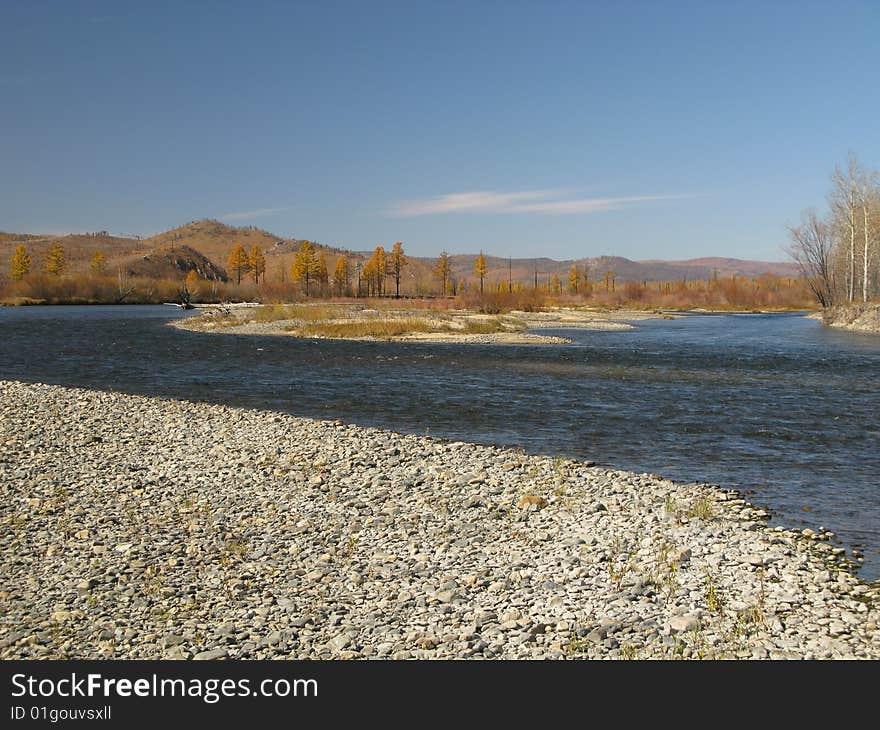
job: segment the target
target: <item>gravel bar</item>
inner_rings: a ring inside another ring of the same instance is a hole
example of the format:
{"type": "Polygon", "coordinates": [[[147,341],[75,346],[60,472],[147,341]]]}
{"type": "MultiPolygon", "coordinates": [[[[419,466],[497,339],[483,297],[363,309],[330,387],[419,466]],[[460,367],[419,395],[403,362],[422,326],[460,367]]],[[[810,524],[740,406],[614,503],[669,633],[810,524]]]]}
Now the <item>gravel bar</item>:
{"type": "Polygon", "coordinates": [[[395,658],[880,658],[880,591],[852,575],[829,534],[768,527],[767,514],[732,491],[705,484],[677,484],[654,475],[613,470],[582,462],[256,410],[0,380],[0,658],[395,658]]]}

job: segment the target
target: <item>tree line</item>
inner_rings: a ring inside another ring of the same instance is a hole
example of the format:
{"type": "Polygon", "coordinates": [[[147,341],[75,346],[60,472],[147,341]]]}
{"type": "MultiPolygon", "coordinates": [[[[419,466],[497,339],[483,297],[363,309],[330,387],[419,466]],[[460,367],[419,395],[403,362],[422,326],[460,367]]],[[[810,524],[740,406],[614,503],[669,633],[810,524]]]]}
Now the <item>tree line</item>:
{"type": "MultiPolygon", "coordinates": [[[[430,280],[422,284],[423,267],[405,275],[410,264],[400,240],[387,250],[380,244],[365,260],[339,254],[336,261],[310,241],[302,241],[291,262],[282,263],[278,276],[267,276],[267,257],[258,244],[249,249],[239,242],[234,246],[226,262],[230,284],[201,282],[197,270],[188,271],[182,284],[180,278],[157,281],[145,279],[130,280],[120,267],[114,281],[106,275],[106,257],[101,250],[92,253],[88,276],[67,277],[67,255],[61,242],[51,243],[40,268],[22,243],[15,250],[10,262],[9,285],[0,287],[0,295],[58,301],[81,299],[85,301],[164,301],[172,297],[212,302],[253,296],[272,301],[289,299],[295,294],[307,297],[381,297],[406,295],[456,297],[459,305],[495,310],[541,306],[540,302],[590,303],[596,306],[778,308],[802,308],[810,305],[808,286],[828,303],[835,297],[877,296],[877,261],[876,209],[858,207],[862,198],[851,195],[855,203],[841,213],[838,238],[829,237],[833,226],[811,213],[805,226],[795,229],[801,241],[818,241],[828,279],[813,274],[805,279],[786,279],[769,275],[755,279],[713,276],[705,281],[619,281],[615,270],[595,270],[587,263],[573,263],[566,274],[536,271],[527,281],[514,280],[509,266],[506,275],[498,271],[490,278],[486,255],[481,251],[474,259],[471,277],[454,271],[450,254],[444,250],[429,268],[430,280]]],[[[845,179],[862,179],[852,174],[845,179]]]]}
{"type": "Polygon", "coordinates": [[[828,197],[828,210],[821,216],[813,207],[803,211],[800,224],[789,226],[790,239],[789,253],[799,265],[816,300],[824,307],[870,301],[880,295],[880,176],[877,171],[866,168],[852,154],[845,168],[837,167],[832,174],[832,185],[828,197]]]}

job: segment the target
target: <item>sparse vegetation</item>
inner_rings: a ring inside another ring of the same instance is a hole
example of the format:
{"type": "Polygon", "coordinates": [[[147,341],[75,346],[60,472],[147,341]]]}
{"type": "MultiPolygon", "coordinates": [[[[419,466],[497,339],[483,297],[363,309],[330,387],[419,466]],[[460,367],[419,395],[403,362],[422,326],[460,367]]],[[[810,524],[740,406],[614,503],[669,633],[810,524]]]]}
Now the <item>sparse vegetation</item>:
{"type": "Polygon", "coordinates": [[[719,587],[718,586],[711,575],[707,573],[705,581],[705,598],[707,609],[712,613],[721,614],[724,604],[719,587]]]}
{"type": "Polygon", "coordinates": [[[714,514],[711,500],[705,496],[701,496],[693,499],[685,514],[689,519],[701,519],[705,521],[712,521],[714,514]]]}
{"type": "Polygon", "coordinates": [[[508,331],[512,329],[499,320],[470,320],[458,327],[450,322],[433,319],[409,317],[343,321],[336,320],[318,321],[309,321],[301,325],[293,325],[286,330],[300,337],[357,338],[386,338],[418,333],[446,333],[455,332],[469,334],[485,334],[508,331]]]}

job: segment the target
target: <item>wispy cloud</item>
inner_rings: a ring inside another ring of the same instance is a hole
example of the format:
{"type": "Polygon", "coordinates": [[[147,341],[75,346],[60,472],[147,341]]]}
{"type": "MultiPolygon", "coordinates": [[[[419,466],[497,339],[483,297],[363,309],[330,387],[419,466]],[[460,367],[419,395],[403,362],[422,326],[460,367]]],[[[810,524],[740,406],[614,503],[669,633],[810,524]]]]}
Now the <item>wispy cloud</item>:
{"type": "Polygon", "coordinates": [[[513,192],[478,191],[448,194],[425,199],[401,201],[392,205],[387,212],[391,217],[412,217],[435,214],[471,212],[506,213],[583,214],[615,210],[643,202],[679,199],[692,196],[673,194],[600,198],[578,198],[563,190],[541,190],[513,192]]]}
{"type": "Polygon", "coordinates": [[[220,220],[229,221],[257,218],[270,215],[291,209],[289,207],[278,207],[274,208],[265,208],[229,213],[220,216],[220,220]]]}

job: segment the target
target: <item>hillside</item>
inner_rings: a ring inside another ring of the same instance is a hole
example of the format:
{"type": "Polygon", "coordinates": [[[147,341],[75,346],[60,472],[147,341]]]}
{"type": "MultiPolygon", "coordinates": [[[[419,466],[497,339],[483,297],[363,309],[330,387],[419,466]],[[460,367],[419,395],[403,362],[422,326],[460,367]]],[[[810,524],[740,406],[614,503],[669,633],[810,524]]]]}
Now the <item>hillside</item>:
{"type": "MultiPolygon", "coordinates": [[[[301,239],[283,237],[255,227],[233,227],[211,218],[191,222],[147,238],[113,236],[104,231],[56,236],[33,234],[0,233],[0,272],[7,272],[11,251],[23,242],[31,254],[34,270],[39,270],[49,245],[59,240],[65,249],[69,273],[87,272],[91,257],[98,250],[106,256],[106,270],[111,273],[122,271],[134,276],[176,278],[191,268],[204,273],[204,278],[222,280],[229,253],[239,243],[249,249],[260,245],[266,256],[268,281],[280,281],[289,271],[301,239]]],[[[635,261],[621,257],[605,256],[559,261],[545,257],[509,259],[487,255],[487,282],[512,280],[527,285],[534,282],[537,271],[538,282],[544,284],[555,274],[565,283],[572,265],[576,263],[581,271],[588,265],[591,281],[599,281],[610,271],[618,281],[660,281],[722,279],[734,276],[753,278],[769,273],[782,277],[798,277],[798,269],[794,263],[755,261],[716,257],[677,261],[651,260],[635,261]]],[[[434,268],[437,258],[411,257],[401,282],[403,292],[430,291],[435,288],[434,268]]],[[[324,256],[331,273],[337,256],[344,255],[355,265],[366,260],[371,252],[354,252],[316,244],[316,250],[324,256]]],[[[454,279],[473,280],[476,254],[457,254],[450,257],[454,279]]]]}
{"type": "Polygon", "coordinates": [[[227,281],[228,277],[224,269],[215,265],[212,261],[198,251],[185,245],[156,250],[129,264],[125,271],[128,276],[142,277],[157,279],[179,279],[187,275],[189,271],[195,271],[199,278],[210,281],[227,281]]]}
{"type": "Polygon", "coordinates": [[[57,236],[11,233],[0,235],[0,270],[4,275],[8,270],[10,257],[14,249],[20,244],[25,245],[31,257],[35,271],[39,269],[51,244],[56,241],[61,242],[64,247],[68,270],[74,272],[88,270],[89,262],[96,251],[102,251],[107,259],[107,271],[115,271],[118,263],[126,259],[141,255],[148,250],[143,240],[125,237],[112,236],[104,232],[71,234],[57,236]]]}
{"type": "MultiPolygon", "coordinates": [[[[31,256],[35,272],[40,268],[51,243],[57,241],[63,245],[69,273],[80,273],[88,270],[90,260],[96,251],[101,251],[106,258],[105,269],[111,273],[121,270],[137,276],[159,277],[168,275],[174,277],[179,265],[174,263],[175,253],[185,248],[206,259],[211,268],[205,268],[205,263],[194,258],[187,264],[182,259],[180,265],[198,269],[204,268],[215,276],[224,269],[230,253],[236,244],[240,243],[249,249],[257,245],[263,249],[267,259],[267,272],[270,278],[280,278],[281,269],[289,270],[301,241],[293,238],[285,239],[267,231],[251,227],[234,227],[212,219],[204,219],[186,224],[147,238],[111,236],[105,232],[68,234],[61,236],[49,236],[36,234],[0,233],[0,273],[8,271],[10,255],[17,245],[25,244],[31,256]]],[[[327,256],[328,264],[343,252],[337,249],[316,244],[316,249],[327,256]]],[[[184,258],[193,256],[188,252],[184,258]]]]}

